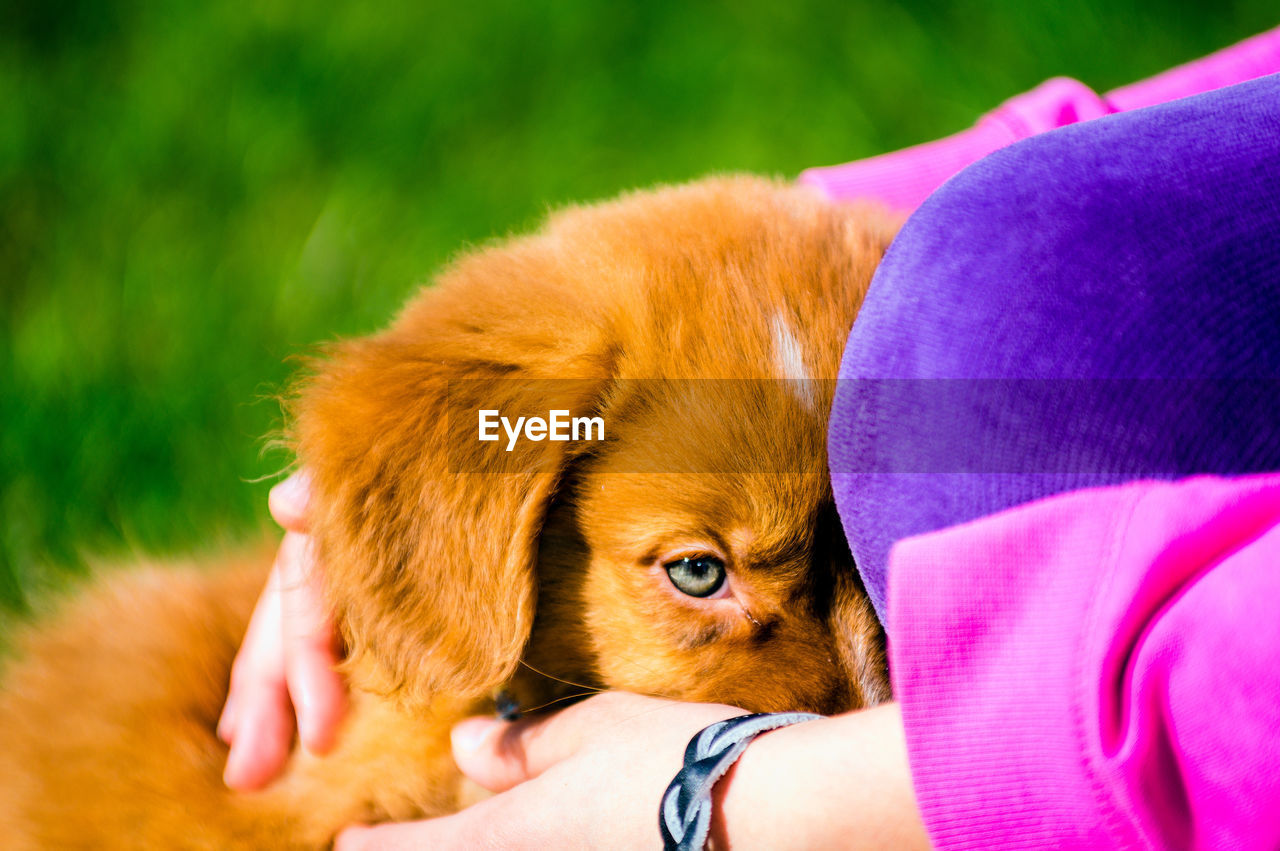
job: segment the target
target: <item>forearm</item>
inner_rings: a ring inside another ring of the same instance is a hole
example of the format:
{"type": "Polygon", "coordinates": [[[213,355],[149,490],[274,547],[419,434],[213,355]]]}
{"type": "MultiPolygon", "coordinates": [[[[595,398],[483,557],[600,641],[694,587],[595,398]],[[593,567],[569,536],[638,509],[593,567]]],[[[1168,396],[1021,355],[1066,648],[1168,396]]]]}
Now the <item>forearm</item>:
{"type": "Polygon", "coordinates": [[[765,734],[751,744],[736,765],[716,786],[711,839],[713,849],[902,849],[930,847],[917,808],[911,782],[900,710],[895,702],[878,707],[787,727],[765,734]]]}

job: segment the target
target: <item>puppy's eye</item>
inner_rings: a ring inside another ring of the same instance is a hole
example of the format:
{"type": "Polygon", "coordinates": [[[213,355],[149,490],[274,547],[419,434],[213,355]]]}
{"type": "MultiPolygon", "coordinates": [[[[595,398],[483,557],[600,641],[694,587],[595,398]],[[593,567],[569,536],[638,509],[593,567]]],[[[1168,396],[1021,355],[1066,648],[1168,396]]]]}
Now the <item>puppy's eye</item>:
{"type": "Polygon", "coordinates": [[[722,561],[712,556],[698,556],[690,558],[688,557],[667,563],[664,567],[672,583],[682,592],[693,597],[704,598],[716,593],[726,582],[726,569],[722,561]]]}

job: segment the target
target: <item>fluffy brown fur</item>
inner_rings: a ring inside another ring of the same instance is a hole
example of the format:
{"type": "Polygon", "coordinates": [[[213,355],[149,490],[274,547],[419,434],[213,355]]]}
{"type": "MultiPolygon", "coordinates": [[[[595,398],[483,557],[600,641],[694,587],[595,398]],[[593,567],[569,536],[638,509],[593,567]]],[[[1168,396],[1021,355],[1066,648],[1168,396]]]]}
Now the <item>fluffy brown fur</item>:
{"type": "Polygon", "coordinates": [[[313,474],[312,525],[349,656],[353,703],[334,753],[321,759],[297,753],[283,778],[258,794],[232,794],[219,779],[226,753],[214,733],[232,659],[269,565],[270,555],[206,569],[152,569],[115,575],[30,631],[0,695],[0,835],[8,848],[323,847],[346,823],[436,815],[459,807],[459,777],[449,756],[448,729],[466,713],[492,711],[494,688],[505,687],[529,708],[601,686],[769,710],[840,711],[888,697],[881,635],[842,540],[825,471],[825,425],[842,344],[894,224],[874,211],[831,205],[781,183],[734,177],[645,193],[556,214],[540,233],[464,257],[417,297],[386,332],[339,346],[299,388],[294,416],[298,455],[313,474]],[[516,415],[561,408],[602,415],[608,439],[602,443],[520,442],[513,451],[475,439],[481,406],[516,415]],[[728,595],[699,599],[677,590],[662,567],[675,558],[711,555],[728,566],[728,595]]]}

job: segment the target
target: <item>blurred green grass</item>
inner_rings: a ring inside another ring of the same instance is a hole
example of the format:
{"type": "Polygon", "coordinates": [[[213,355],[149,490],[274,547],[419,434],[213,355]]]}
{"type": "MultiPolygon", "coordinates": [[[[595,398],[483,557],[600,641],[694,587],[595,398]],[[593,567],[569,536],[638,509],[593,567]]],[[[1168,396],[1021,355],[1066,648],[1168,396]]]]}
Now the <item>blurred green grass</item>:
{"type": "Polygon", "coordinates": [[[586,0],[412,4],[113,0],[7,3],[0,32],[0,621],[36,591],[83,571],[87,556],[203,549],[266,529],[265,490],[289,458],[263,452],[264,438],[280,421],[272,396],[287,383],[289,357],[320,341],[379,328],[429,273],[462,246],[533,224],[548,206],[726,169],[785,174],[904,146],[960,129],[996,103],[1053,75],[1070,74],[1103,91],[1206,53],[1276,24],[1272,3],[1254,0],[1208,5],[1163,0],[866,3],[814,1],[619,4],[586,0]]]}

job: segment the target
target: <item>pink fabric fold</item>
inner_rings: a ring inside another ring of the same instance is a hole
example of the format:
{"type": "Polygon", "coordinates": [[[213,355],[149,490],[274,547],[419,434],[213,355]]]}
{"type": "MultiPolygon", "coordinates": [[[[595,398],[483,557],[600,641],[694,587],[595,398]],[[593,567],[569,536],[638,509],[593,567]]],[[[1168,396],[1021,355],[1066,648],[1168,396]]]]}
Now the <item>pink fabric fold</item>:
{"type": "Polygon", "coordinates": [[[835,201],[874,198],[903,213],[913,210],[950,177],[993,151],[1039,133],[1113,113],[1164,102],[1280,72],[1280,27],[1195,61],[1100,96],[1083,83],[1064,77],[1050,79],[1027,93],[1014,97],[981,118],[975,126],[946,138],[875,157],[834,166],[806,169],[797,179],[835,201]]]}
{"type": "Polygon", "coordinates": [[[1123,111],[1167,102],[1174,99],[1229,86],[1280,71],[1280,27],[1258,35],[1203,58],[1181,65],[1150,78],[1110,91],[1103,98],[1116,111],[1123,111]]]}
{"type": "Polygon", "coordinates": [[[902,705],[917,795],[933,840],[940,848],[1280,848],[1280,590],[1280,473],[1234,479],[1199,478],[1173,483],[1144,482],[1053,497],[953,528],[902,541],[891,552],[889,633],[896,694],[902,705]]]}

